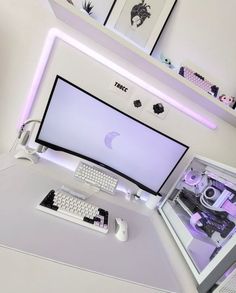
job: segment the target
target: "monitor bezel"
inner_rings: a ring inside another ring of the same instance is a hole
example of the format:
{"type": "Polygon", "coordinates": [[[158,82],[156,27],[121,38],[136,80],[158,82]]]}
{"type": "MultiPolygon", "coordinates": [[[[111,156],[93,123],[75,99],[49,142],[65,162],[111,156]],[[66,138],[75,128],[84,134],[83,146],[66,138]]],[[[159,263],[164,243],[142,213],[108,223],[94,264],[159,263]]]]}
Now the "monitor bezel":
{"type": "Polygon", "coordinates": [[[71,82],[60,75],[56,75],[49,97],[46,107],[44,111],[42,119],[35,139],[35,142],[47,147],[55,151],[61,151],[83,159],[102,167],[105,168],[130,181],[137,185],[139,188],[150,193],[154,195],[161,195],[159,193],[162,188],[173,172],[188,150],[189,146],[152,127],[137,119],[111,105],[77,85],[71,82]],[[79,153],[70,150],[43,140],[39,138],[41,130],[43,126],[45,118],[51,102],[54,92],[56,86],[59,79],[65,82],[86,94],[100,102],[113,109],[142,125],[152,130],[181,145],[186,148],[186,149],[182,155],[172,169],[158,190],[153,190],[147,186],[144,185],[137,181],[133,178],[107,165],[102,162],[96,160],[79,153]]]}

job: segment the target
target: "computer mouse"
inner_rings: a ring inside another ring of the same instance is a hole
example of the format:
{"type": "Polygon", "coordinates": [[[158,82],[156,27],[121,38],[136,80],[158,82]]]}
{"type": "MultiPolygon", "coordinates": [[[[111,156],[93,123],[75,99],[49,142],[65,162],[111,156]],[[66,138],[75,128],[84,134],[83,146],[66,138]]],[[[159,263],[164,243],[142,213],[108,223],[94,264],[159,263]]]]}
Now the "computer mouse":
{"type": "Polygon", "coordinates": [[[128,225],[126,221],[124,219],[120,218],[116,218],[115,221],[115,235],[118,240],[123,241],[127,241],[128,239],[128,225]]]}

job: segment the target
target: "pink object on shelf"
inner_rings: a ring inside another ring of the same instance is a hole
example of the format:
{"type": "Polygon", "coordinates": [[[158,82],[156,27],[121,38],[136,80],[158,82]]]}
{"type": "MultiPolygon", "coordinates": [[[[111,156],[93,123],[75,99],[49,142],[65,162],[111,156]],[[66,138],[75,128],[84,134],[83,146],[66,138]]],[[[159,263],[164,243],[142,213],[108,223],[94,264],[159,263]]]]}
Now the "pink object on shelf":
{"type": "Polygon", "coordinates": [[[190,81],[204,90],[215,97],[217,97],[219,87],[218,87],[207,80],[202,76],[196,72],[195,72],[189,68],[184,66],[182,66],[179,71],[179,74],[190,81]]]}

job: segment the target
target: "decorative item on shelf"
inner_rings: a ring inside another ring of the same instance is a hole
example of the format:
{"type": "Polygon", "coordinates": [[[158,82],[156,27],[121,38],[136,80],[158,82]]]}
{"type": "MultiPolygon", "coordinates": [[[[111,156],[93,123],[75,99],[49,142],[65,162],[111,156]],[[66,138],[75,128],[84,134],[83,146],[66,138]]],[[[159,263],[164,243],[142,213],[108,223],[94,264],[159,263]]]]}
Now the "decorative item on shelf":
{"type": "Polygon", "coordinates": [[[134,107],[138,108],[141,107],[142,107],[142,102],[138,99],[134,101],[133,102],[134,107]]]}
{"type": "Polygon", "coordinates": [[[73,0],[65,0],[72,5],[73,5],[75,4],[71,1],[73,0]]]}
{"type": "Polygon", "coordinates": [[[92,10],[94,6],[93,6],[91,1],[85,1],[87,0],[83,1],[81,11],[87,13],[89,15],[91,15],[93,13],[92,10]]]}
{"type": "Polygon", "coordinates": [[[181,66],[179,72],[179,74],[193,83],[207,92],[215,97],[217,97],[219,87],[213,84],[207,80],[202,76],[196,72],[195,72],[191,69],[185,66],[181,66]]]}
{"type": "Polygon", "coordinates": [[[149,54],[151,54],[158,39],[175,4],[177,0],[166,0],[162,1],[150,0],[120,0],[116,2],[106,23],[106,26],[113,30],[132,43],[136,46],[149,54]]]}
{"type": "Polygon", "coordinates": [[[153,109],[154,113],[158,115],[159,114],[163,113],[164,111],[164,107],[162,103],[158,103],[153,105],[153,109]]]}
{"type": "Polygon", "coordinates": [[[236,98],[234,97],[223,94],[219,96],[219,100],[222,102],[226,105],[232,108],[233,109],[235,109],[236,107],[236,98]]]}
{"type": "Polygon", "coordinates": [[[172,61],[168,58],[166,57],[161,53],[159,57],[159,58],[161,62],[162,63],[166,65],[171,69],[175,69],[176,68],[172,63],[172,61]]]}
{"type": "MultiPolygon", "coordinates": [[[[65,9],[66,7],[62,5],[61,1],[62,2],[68,3],[67,7],[72,15],[73,15],[73,13],[71,9],[72,6],[74,9],[75,14],[79,11],[85,14],[90,16],[99,23],[103,24],[104,26],[117,0],[102,0],[104,1],[98,0],[48,0],[54,9],[54,5],[56,5],[56,9],[58,9],[58,5],[62,6],[65,9]]],[[[63,18],[66,17],[63,14],[63,18]]]]}
{"type": "Polygon", "coordinates": [[[142,25],[147,18],[150,18],[151,14],[149,11],[151,8],[151,6],[146,4],[144,0],[142,0],[141,3],[137,4],[133,6],[131,11],[130,14],[130,18],[131,26],[135,29],[142,25]]]}

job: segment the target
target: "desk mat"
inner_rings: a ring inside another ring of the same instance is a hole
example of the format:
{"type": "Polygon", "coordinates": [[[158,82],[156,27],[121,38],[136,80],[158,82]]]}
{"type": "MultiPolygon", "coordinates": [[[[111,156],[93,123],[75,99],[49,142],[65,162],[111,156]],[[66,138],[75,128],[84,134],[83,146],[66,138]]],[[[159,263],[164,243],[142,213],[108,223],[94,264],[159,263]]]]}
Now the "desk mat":
{"type": "Polygon", "coordinates": [[[91,195],[90,201],[108,210],[110,214],[110,222],[113,223],[115,217],[121,217],[127,220],[129,225],[129,241],[121,242],[116,239],[113,228],[108,234],[103,234],[42,212],[36,209],[37,205],[50,189],[58,188],[63,184],[67,184],[62,180],[55,180],[55,176],[51,177],[37,171],[37,166],[21,166],[17,165],[13,168],[7,169],[1,172],[0,181],[0,196],[1,200],[0,211],[0,244],[20,251],[86,270],[155,288],[181,293],[181,287],[176,278],[165,251],[167,249],[160,240],[151,221],[148,217],[137,212],[111,203],[91,195]]]}

